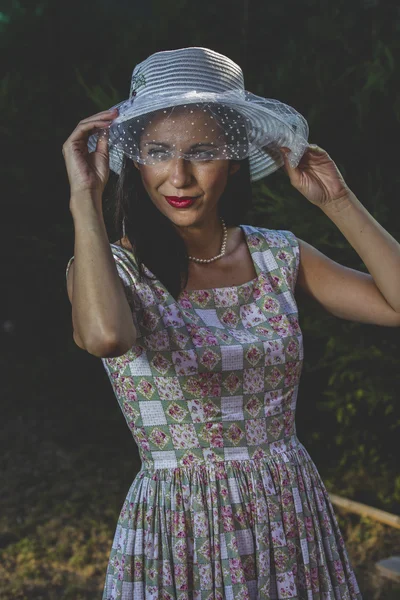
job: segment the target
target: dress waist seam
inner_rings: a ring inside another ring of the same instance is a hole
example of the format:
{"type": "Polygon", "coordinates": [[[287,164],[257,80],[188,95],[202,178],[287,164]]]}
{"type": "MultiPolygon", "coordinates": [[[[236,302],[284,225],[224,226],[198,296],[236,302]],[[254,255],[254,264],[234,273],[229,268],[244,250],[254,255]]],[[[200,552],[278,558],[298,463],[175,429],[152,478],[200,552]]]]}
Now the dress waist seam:
{"type": "Polygon", "coordinates": [[[173,462],[164,461],[160,460],[153,463],[143,461],[139,473],[170,472],[168,473],[183,471],[181,472],[202,471],[217,471],[232,468],[240,468],[247,470],[255,467],[260,468],[273,464],[282,463],[302,463],[312,461],[308,452],[301,442],[297,439],[296,444],[288,449],[282,450],[271,449],[271,452],[262,456],[254,458],[229,458],[221,460],[195,461],[190,464],[177,464],[173,462]]]}

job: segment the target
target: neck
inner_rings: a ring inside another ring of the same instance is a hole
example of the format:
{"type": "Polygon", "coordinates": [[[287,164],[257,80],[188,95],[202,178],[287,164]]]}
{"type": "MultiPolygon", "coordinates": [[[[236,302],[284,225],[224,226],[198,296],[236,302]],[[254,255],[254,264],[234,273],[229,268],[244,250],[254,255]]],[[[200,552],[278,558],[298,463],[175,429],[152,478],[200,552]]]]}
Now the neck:
{"type": "Polygon", "coordinates": [[[223,236],[222,224],[220,217],[216,215],[215,218],[202,223],[187,227],[179,227],[179,233],[183,239],[187,249],[188,255],[198,258],[210,258],[220,253],[223,236]]]}

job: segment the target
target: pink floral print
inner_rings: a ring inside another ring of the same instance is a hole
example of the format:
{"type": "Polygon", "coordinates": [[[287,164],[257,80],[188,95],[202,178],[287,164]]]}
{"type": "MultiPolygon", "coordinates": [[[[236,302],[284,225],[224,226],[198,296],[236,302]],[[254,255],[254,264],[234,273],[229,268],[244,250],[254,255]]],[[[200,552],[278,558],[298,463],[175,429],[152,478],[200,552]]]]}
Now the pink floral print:
{"type": "Polygon", "coordinates": [[[328,494],[313,461],[297,437],[295,425],[296,401],[303,360],[303,343],[294,291],[300,257],[298,240],[292,232],[242,226],[257,277],[241,285],[200,290],[184,290],[176,301],[157,278],[140,282],[132,254],[112,243],[111,248],[125,289],[138,335],[137,343],[124,356],[102,359],[117,400],[140,452],[142,466],[130,488],[120,512],[108,564],[102,600],[224,600],[231,597],[246,600],[298,599],[317,600],[322,597],[362,600],[328,494]]]}

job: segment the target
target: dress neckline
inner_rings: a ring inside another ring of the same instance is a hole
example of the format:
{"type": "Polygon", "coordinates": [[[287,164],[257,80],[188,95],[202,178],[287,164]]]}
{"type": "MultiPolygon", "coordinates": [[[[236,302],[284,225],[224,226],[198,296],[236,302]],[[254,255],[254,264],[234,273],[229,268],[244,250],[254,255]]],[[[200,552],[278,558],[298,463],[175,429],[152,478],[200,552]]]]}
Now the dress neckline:
{"type": "Polygon", "coordinates": [[[257,282],[260,276],[261,272],[257,265],[253,259],[251,251],[249,246],[248,239],[248,233],[245,225],[238,225],[243,232],[246,245],[252,259],[253,265],[256,272],[256,276],[252,280],[239,284],[235,285],[204,288],[193,289],[187,290],[186,289],[181,292],[180,297],[186,294],[190,297],[191,294],[198,294],[202,292],[210,292],[233,289],[240,289],[247,286],[254,286],[257,282]]]}
{"type": "Polygon", "coordinates": [[[200,292],[209,292],[233,289],[239,289],[248,286],[252,286],[256,284],[260,276],[259,273],[256,277],[249,281],[239,284],[235,284],[228,286],[215,287],[184,290],[183,289],[182,294],[186,294],[190,295],[194,293],[197,294],[200,292]]]}
{"type": "MultiPolygon", "coordinates": [[[[249,244],[248,237],[250,235],[249,226],[240,224],[239,227],[243,231],[246,245],[251,256],[255,271],[256,271],[256,277],[249,281],[240,284],[228,286],[215,287],[184,290],[179,294],[178,299],[186,297],[190,298],[194,294],[209,293],[218,292],[222,290],[226,290],[233,289],[237,290],[243,288],[256,285],[259,280],[262,273],[262,270],[254,260],[252,254],[249,244]]],[[[131,255],[135,259],[133,251],[117,244],[112,244],[131,255]]],[[[156,277],[155,279],[166,291],[169,295],[168,291],[165,287],[156,277]]],[[[155,277],[150,270],[145,265],[145,269],[151,276],[155,277]]]]}

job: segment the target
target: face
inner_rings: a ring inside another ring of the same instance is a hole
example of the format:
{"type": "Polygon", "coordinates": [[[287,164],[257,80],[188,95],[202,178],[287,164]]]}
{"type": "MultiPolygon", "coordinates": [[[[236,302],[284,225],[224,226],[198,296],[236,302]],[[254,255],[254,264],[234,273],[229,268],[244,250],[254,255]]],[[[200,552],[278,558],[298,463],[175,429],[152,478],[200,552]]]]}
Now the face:
{"type": "Polygon", "coordinates": [[[192,114],[177,108],[166,118],[162,112],[150,120],[142,134],[140,145],[141,155],[153,161],[157,159],[156,164],[147,164],[135,163],[136,168],[140,169],[143,184],[151,200],[160,211],[178,227],[185,227],[206,224],[217,217],[218,202],[226,186],[229,177],[239,169],[240,165],[225,159],[215,159],[210,156],[215,153],[215,147],[223,143],[223,133],[217,124],[211,128],[209,116],[200,109],[194,109],[192,114]],[[182,150],[186,158],[179,158],[171,154],[176,149],[182,150]],[[207,160],[196,160],[189,158],[200,155],[207,160]],[[174,200],[174,198],[187,198],[187,201],[174,200]]]}

